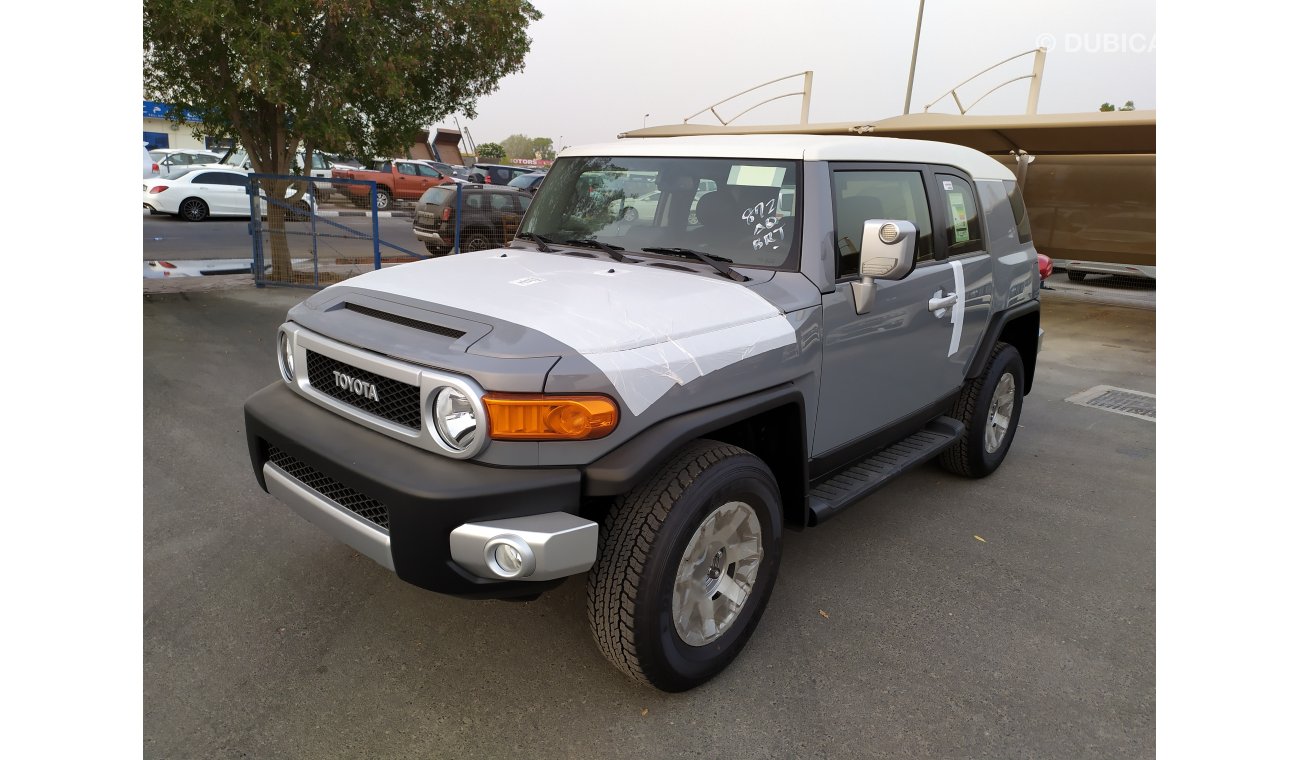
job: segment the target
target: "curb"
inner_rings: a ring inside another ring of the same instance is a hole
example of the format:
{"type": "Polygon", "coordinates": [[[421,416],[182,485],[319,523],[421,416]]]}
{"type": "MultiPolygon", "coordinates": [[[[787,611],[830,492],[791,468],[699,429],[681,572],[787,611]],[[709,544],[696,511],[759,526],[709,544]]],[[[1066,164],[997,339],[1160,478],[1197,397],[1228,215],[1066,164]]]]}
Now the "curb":
{"type": "MultiPolygon", "coordinates": [[[[322,210],[318,210],[315,215],[319,217],[363,217],[367,218],[371,217],[372,212],[368,211],[356,211],[346,210],[340,211],[322,210]]],[[[400,210],[398,211],[385,211],[375,212],[378,218],[414,218],[414,211],[408,211],[400,210]]]]}

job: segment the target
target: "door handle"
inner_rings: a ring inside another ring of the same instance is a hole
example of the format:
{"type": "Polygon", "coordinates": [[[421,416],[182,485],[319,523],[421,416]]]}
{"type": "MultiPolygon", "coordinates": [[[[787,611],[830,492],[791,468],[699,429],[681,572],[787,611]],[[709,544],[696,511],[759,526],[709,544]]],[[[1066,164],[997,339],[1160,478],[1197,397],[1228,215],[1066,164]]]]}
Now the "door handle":
{"type": "Polygon", "coordinates": [[[928,302],[928,307],[929,311],[933,312],[952,307],[958,302],[958,294],[953,293],[945,297],[933,297],[928,302]]]}

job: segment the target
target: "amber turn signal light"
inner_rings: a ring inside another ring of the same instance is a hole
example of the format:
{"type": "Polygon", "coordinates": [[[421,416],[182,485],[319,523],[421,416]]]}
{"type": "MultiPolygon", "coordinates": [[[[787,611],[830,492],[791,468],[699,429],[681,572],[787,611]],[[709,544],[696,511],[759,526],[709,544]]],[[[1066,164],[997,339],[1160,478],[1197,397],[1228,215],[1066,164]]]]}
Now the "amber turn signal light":
{"type": "Polygon", "coordinates": [[[483,399],[489,421],[490,436],[497,440],[588,440],[602,438],[614,430],[618,421],[618,407],[613,400],[605,396],[489,393],[483,399]]]}

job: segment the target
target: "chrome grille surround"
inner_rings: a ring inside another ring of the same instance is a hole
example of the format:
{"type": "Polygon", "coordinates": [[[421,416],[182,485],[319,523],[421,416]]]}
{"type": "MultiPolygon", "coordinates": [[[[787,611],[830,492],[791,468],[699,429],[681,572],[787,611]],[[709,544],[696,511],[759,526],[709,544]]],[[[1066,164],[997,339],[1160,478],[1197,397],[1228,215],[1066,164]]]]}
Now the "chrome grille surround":
{"type": "Polygon", "coordinates": [[[280,331],[287,335],[293,347],[295,366],[303,368],[289,386],[305,398],[342,416],[390,437],[451,458],[468,459],[478,455],[488,445],[489,439],[486,433],[487,415],[482,399],[484,392],[472,379],[424,367],[344,344],[290,322],[281,326],[280,331]],[[420,426],[418,430],[399,424],[341,400],[313,386],[306,371],[309,351],[394,381],[418,387],[420,426]],[[433,398],[443,387],[452,387],[469,399],[479,425],[483,427],[475,444],[463,451],[457,451],[444,444],[437,434],[432,415],[433,398]]]}

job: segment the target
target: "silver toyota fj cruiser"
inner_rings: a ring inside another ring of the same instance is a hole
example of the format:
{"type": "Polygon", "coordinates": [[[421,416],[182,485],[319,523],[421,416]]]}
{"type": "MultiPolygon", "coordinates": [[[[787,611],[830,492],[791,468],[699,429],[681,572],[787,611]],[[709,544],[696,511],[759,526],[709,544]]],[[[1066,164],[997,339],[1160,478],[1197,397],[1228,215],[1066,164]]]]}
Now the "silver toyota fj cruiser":
{"type": "Polygon", "coordinates": [[[818,526],[907,470],[934,457],[950,471],[976,478],[991,474],[1008,455],[1040,343],[1037,263],[1023,203],[1011,172],[983,153],[945,143],[870,137],[783,134],[628,139],[564,151],[507,246],[382,269],[329,287],[291,309],[277,339],[281,380],[251,396],[245,407],[249,448],[258,483],[298,513],[414,585],[453,596],[527,599],[585,572],[590,623],[599,649],[629,677],[667,691],[689,690],[723,670],[753,634],[777,578],[784,530],[818,526]],[[659,197],[632,221],[620,213],[629,177],[652,178],[659,197]]]}

